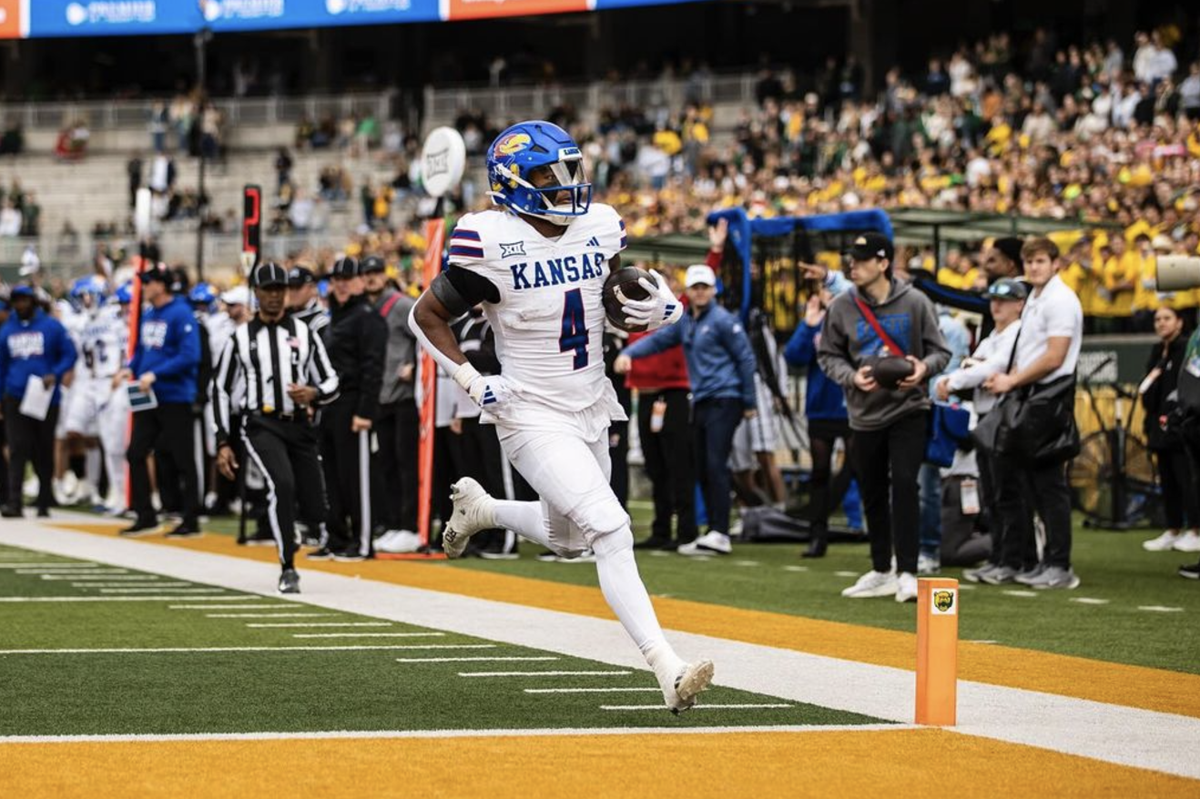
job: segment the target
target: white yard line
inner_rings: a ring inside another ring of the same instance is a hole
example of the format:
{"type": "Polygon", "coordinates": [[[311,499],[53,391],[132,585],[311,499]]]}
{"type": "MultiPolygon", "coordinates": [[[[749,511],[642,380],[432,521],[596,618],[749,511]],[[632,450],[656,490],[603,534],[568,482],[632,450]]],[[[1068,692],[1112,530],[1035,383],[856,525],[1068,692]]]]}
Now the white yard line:
{"type": "Polygon", "coordinates": [[[497,656],[493,657],[458,657],[436,658],[398,658],[394,660],[399,663],[440,663],[463,662],[511,662],[556,661],[560,659],[555,656],[497,656]]]}
{"type": "MultiPolygon", "coordinates": [[[[76,588],[120,588],[129,589],[129,583],[97,582],[74,582],[70,584],[76,588]]],[[[176,588],[193,586],[195,583],[187,582],[162,582],[154,584],[155,587],[132,589],[138,591],[153,591],[166,588],[176,588]]]]}
{"type": "Polygon", "coordinates": [[[0,563],[0,569],[13,569],[20,573],[29,573],[24,570],[82,570],[94,568],[98,568],[101,564],[91,563],[77,563],[67,560],[56,562],[35,562],[31,561],[7,563],[0,563]]]}
{"type": "MultiPolygon", "coordinates": [[[[783,703],[766,703],[708,704],[701,703],[694,706],[691,710],[710,710],[719,709],[723,710],[732,709],[784,709],[796,707],[794,705],[783,703]]],[[[600,709],[606,711],[660,711],[663,707],[662,703],[653,705],[601,705],[600,709]]]]}
{"type": "Polygon", "coordinates": [[[523,689],[523,693],[536,694],[554,694],[605,693],[650,692],[659,692],[661,688],[651,687],[605,687],[603,688],[529,688],[523,689]]]}
{"type": "MultiPolygon", "coordinates": [[[[1200,719],[997,685],[960,681],[957,732],[1200,779],[1200,758],[1195,757],[1196,741],[1200,739],[1200,719]]],[[[639,670],[652,680],[643,659],[616,621],[408,587],[324,572],[304,572],[304,592],[295,599],[312,607],[358,614],[586,659],[616,667],[639,670]]],[[[703,655],[717,662],[716,680],[719,685],[894,721],[912,721],[916,678],[912,671],[668,630],[669,639],[685,659],[703,655]]],[[[0,524],[0,543],[31,548],[56,556],[80,558],[268,596],[274,595],[278,565],[62,529],[29,521],[0,524]]]]}
{"type": "Polygon", "coordinates": [[[361,633],[311,633],[307,634],[299,633],[292,634],[292,638],[303,639],[311,639],[318,638],[322,639],[337,638],[363,638],[372,637],[376,638],[391,637],[413,638],[418,637],[443,637],[447,634],[440,632],[388,632],[384,633],[368,632],[361,633]]]}
{"type": "MultiPolygon", "coordinates": [[[[243,604],[245,605],[169,605],[168,610],[285,610],[295,607],[289,604],[263,605],[243,604]]],[[[212,598],[217,600],[232,599],[238,599],[238,597],[223,597],[219,598],[212,598]]],[[[252,599],[261,599],[258,597],[252,597],[252,599]]],[[[206,600],[210,598],[197,598],[206,600]]]]}
{"type": "Polygon", "coordinates": [[[1179,607],[1161,606],[1139,606],[1138,610],[1142,611],[1166,613],[1183,612],[1183,608],[1179,607]]]}
{"type": "MultiPolygon", "coordinates": [[[[30,597],[0,597],[0,603],[87,602],[124,601],[169,602],[185,599],[191,601],[203,601],[207,599],[218,601],[227,601],[240,599],[236,596],[212,596],[214,597],[173,595],[167,596],[123,596],[52,596],[30,597]]],[[[249,597],[245,599],[259,599],[260,597],[249,597]]]]}
{"type": "MultiPolygon", "coordinates": [[[[323,646],[307,645],[301,646],[253,647],[183,647],[161,648],[104,648],[82,649],[30,649],[0,650],[0,656],[17,655],[45,655],[134,654],[186,653],[191,654],[242,652],[273,653],[295,651],[344,651],[462,649],[495,649],[497,644],[464,644],[462,645],[365,645],[323,646]]],[[[558,658],[463,658],[469,660],[546,659],[554,660],[558,658]]]]}
{"type": "MultiPolygon", "coordinates": [[[[192,594],[225,594],[229,589],[196,587],[168,588],[161,586],[139,587],[104,588],[98,589],[101,594],[121,594],[152,593],[159,592],[183,595],[192,594]]],[[[184,583],[183,585],[194,585],[191,583],[184,583]]]]}
{"type": "Polygon", "coordinates": [[[333,623],[325,622],[323,623],[247,623],[245,626],[249,628],[318,628],[341,627],[386,627],[393,626],[393,622],[335,622],[333,623]]]}
{"type": "MultiPolygon", "coordinates": [[[[41,580],[52,581],[68,581],[77,579],[84,574],[76,570],[71,572],[37,573],[41,580]]],[[[105,575],[107,579],[129,579],[121,576],[127,575],[128,571],[123,569],[119,570],[96,569],[85,572],[87,576],[105,575]]],[[[132,576],[136,579],[142,580],[151,579],[161,579],[156,576],[132,576]]]]}
{"type": "Polygon", "coordinates": [[[457,676],[465,678],[500,678],[523,677],[574,676],[630,676],[633,671],[621,670],[602,671],[598,670],[578,670],[576,671],[518,671],[496,672],[459,672],[457,676]]]}
{"type": "Polygon", "coordinates": [[[370,730],[356,731],[216,733],[153,735],[8,736],[0,738],[0,744],[15,743],[75,743],[176,742],[362,739],[539,737],[647,734],[678,735],[698,735],[744,733],[756,734],[895,731],[915,729],[915,725],[895,724],[867,724],[863,725],[780,725],[745,727],[730,726],[712,727],[655,727],[633,728],[628,727],[444,730],[370,730]]]}
{"type": "Polygon", "coordinates": [[[240,618],[308,618],[336,616],[336,613],[309,613],[305,612],[293,613],[257,613],[223,614],[206,614],[207,618],[233,619],[240,618]]]}

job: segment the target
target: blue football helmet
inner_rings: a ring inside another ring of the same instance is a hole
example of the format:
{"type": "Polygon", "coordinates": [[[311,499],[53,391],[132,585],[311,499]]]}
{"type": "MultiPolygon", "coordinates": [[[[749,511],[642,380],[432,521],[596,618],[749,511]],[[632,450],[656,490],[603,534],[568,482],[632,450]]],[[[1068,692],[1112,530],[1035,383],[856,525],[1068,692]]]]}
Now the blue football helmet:
{"type": "Polygon", "coordinates": [[[90,275],[76,279],[73,283],[69,293],[71,299],[85,305],[91,304],[84,300],[90,297],[93,302],[104,296],[107,291],[107,283],[98,275],[90,275]]]}
{"type": "Polygon", "coordinates": [[[528,121],[511,126],[499,135],[487,151],[487,166],[490,195],[496,204],[503,205],[518,213],[543,218],[557,225],[566,226],[575,218],[586,214],[591,203],[592,184],[586,180],[581,150],[569,134],[560,127],[545,121],[528,121]],[[533,173],[540,168],[548,168],[549,180],[539,175],[537,186],[532,181],[533,173]],[[563,191],[569,195],[569,202],[555,203],[563,191]]]}
{"type": "Polygon", "coordinates": [[[132,303],[133,295],[131,282],[126,282],[119,287],[116,292],[115,295],[119,303],[124,304],[128,304],[132,303]]]}
{"type": "Polygon", "coordinates": [[[188,298],[190,303],[194,305],[200,305],[205,307],[209,307],[216,301],[217,295],[211,284],[204,282],[199,282],[189,291],[188,298]]]}

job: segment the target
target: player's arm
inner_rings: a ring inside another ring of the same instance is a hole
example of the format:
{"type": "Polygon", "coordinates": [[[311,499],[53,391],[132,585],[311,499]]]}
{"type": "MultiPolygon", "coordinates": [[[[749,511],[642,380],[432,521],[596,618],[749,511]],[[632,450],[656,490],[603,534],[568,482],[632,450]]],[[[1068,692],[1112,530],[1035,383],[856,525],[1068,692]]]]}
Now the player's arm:
{"type": "Polygon", "coordinates": [[[500,298],[499,290],[490,280],[468,269],[452,264],[449,268],[437,276],[415,304],[409,318],[409,327],[420,343],[443,369],[481,406],[499,401],[503,391],[486,391],[490,383],[494,389],[502,384],[497,376],[486,378],[468,362],[449,323],[463,315],[480,302],[498,302],[500,298]]]}

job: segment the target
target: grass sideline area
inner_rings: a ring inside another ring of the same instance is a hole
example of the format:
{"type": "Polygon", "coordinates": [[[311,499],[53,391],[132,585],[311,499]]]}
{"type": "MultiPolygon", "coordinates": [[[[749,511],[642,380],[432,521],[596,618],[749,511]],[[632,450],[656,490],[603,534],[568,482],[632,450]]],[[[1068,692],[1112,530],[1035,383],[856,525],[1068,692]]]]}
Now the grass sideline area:
{"type": "MultiPolygon", "coordinates": [[[[1192,553],[1143,551],[1141,541],[1154,535],[1147,531],[1110,532],[1084,528],[1076,515],[1073,552],[1075,570],[1084,582],[1074,591],[1033,591],[1021,586],[964,585],[960,640],[982,641],[1104,661],[1200,674],[1200,584],[1177,577],[1175,568],[1198,557],[1192,553]]],[[[801,560],[799,544],[735,544],[733,555],[696,559],[673,554],[638,551],[637,560],[645,582],[653,595],[914,633],[916,620],[912,609],[886,599],[850,600],[839,595],[870,564],[866,544],[836,544],[822,560],[801,560]]],[[[534,556],[544,550],[522,541],[520,559],[504,561],[469,559],[424,564],[430,568],[468,569],[585,586],[599,586],[594,564],[541,563],[534,556]]],[[[644,502],[630,503],[636,538],[649,535],[650,510],[644,502]]],[[[204,529],[218,534],[235,535],[237,520],[213,519],[204,529]]],[[[942,576],[961,578],[961,569],[943,569],[942,576]]]]}
{"type": "Polygon", "coordinates": [[[523,729],[680,726],[849,725],[881,723],[879,719],[717,686],[704,694],[702,703],[714,708],[673,716],[666,712],[655,679],[646,671],[624,671],[598,662],[218,588],[129,569],[77,566],[81,562],[0,546],[0,598],[77,597],[87,602],[0,602],[0,686],[6,686],[0,735],[165,734],[356,730],[523,729]],[[509,677],[462,677],[459,672],[580,671],[603,674],[509,677]],[[416,659],[459,658],[539,658],[534,660],[420,662],[416,659]],[[608,689],[567,693],[524,689],[608,689]],[[638,706],[646,709],[602,711],[601,706],[638,706]],[[102,598],[157,597],[146,601],[108,601],[102,598]]]}

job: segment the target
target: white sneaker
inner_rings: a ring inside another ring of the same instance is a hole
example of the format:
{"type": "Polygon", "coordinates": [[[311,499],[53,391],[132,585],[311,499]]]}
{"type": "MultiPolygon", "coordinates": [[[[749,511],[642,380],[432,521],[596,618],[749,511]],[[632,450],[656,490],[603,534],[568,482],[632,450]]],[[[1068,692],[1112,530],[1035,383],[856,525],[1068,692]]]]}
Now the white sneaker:
{"type": "Polygon", "coordinates": [[[1189,552],[1200,552],[1200,534],[1195,530],[1189,530],[1175,541],[1172,547],[1174,551],[1189,552]]]}
{"type": "Polygon", "coordinates": [[[730,525],[729,536],[732,538],[741,538],[743,531],[743,521],[739,515],[738,517],[732,520],[730,525]]]}
{"type": "Polygon", "coordinates": [[[1143,549],[1150,551],[1168,551],[1172,549],[1177,541],[1179,541],[1182,536],[1177,530],[1166,530],[1156,538],[1148,540],[1142,542],[1143,549]]]}
{"type": "Polygon", "coordinates": [[[377,551],[394,554],[408,554],[417,552],[421,545],[420,536],[414,532],[406,530],[389,530],[376,541],[375,547],[377,551]]]}
{"type": "Polygon", "coordinates": [[[475,479],[464,477],[452,485],[451,498],[453,502],[453,510],[451,518],[444,529],[442,539],[443,549],[448,558],[458,558],[463,554],[470,536],[482,530],[494,528],[494,500],[475,479]]]}
{"type": "Polygon", "coordinates": [[[711,531],[688,544],[681,545],[677,550],[680,554],[690,555],[731,554],[732,548],[730,536],[718,531],[711,531]]]}
{"type": "Polygon", "coordinates": [[[662,690],[666,707],[676,715],[693,707],[699,694],[710,687],[714,673],[714,665],[710,660],[702,659],[686,665],[671,678],[660,678],[660,686],[662,690]]]}
{"type": "Polygon", "coordinates": [[[25,480],[22,486],[22,493],[24,497],[33,498],[35,499],[38,495],[40,491],[40,480],[35,476],[31,476],[25,480]]]}
{"type": "Polygon", "coordinates": [[[937,574],[940,570],[940,558],[923,554],[919,554],[917,574],[923,576],[937,574]]]}
{"type": "Polygon", "coordinates": [[[910,573],[901,573],[897,580],[897,585],[895,593],[895,601],[903,603],[917,600],[918,592],[918,582],[916,577],[910,573]]]}
{"type": "Polygon", "coordinates": [[[842,591],[842,596],[849,598],[867,598],[893,596],[897,593],[898,582],[894,572],[883,573],[875,571],[870,571],[859,578],[854,585],[842,591]]]}

